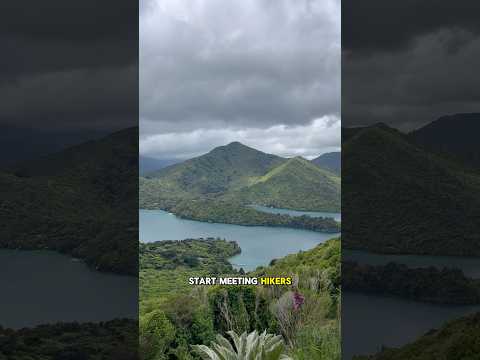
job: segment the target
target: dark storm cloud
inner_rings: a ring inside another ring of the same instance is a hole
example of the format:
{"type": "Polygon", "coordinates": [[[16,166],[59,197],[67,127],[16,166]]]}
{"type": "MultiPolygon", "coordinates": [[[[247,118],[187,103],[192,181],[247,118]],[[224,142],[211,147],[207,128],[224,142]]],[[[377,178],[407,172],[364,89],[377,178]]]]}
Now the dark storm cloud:
{"type": "Polygon", "coordinates": [[[138,21],[137,3],[130,1],[95,1],[91,0],[76,2],[54,0],[45,2],[31,1],[13,1],[5,3],[0,14],[0,37],[2,46],[0,88],[2,103],[0,107],[0,120],[2,124],[17,127],[51,129],[119,128],[134,124],[136,107],[133,99],[137,97],[136,80],[138,21]]]}
{"type": "MultiPolygon", "coordinates": [[[[336,0],[320,1],[305,0],[299,1],[285,0],[197,1],[153,0],[141,10],[140,27],[140,116],[143,144],[141,148],[152,156],[154,151],[180,156],[181,150],[153,144],[153,138],[178,147],[179,143],[168,139],[181,138],[190,145],[190,153],[199,153],[230,139],[246,139],[250,136],[256,139],[251,143],[266,150],[282,149],[282,153],[295,153],[293,149],[287,151],[285,139],[291,134],[301,131],[305,140],[309,131],[320,131],[327,122],[340,120],[340,2],[336,0]],[[278,143],[266,145],[268,135],[277,137],[278,143]],[[198,134],[213,139],[207,145],[198,134]]],[[[328,146],[323,143],[301,153],[307,157],[328,146]]],[[[324,139],[318,133],[313,139],[324,139]]]]}
{"type": "Polygon", "coordinates": [[[342,43],[343,47],[342,68],[342,117],[344,126],[355,126],[383,122],[407,130],[418,127],[446,114],[465,112],[480,112],[480,97],[478,90],[477,60],[480,55],[480,23],[475,19],[480,9],[480,3],[472,1],[459,2],[437,1],[413,2],[415,1],[391,2],[370,1],[362,2],[349,1],[343,3],[343,22],[342,43]]]}
{"type": "Polygon", "coordinates": [[[364,1],[348,0],[342,2],[342,44],[343,50],[359,53],[376,53],[381,50],[388,51],[400,50],[410,46],[414,40],[421,36],[444,29],[461,29],[478,34],[480,30],[480,23],[477,18],[480,11],[480,2],[473,0],[464,0],[459,2],[440,0],[425,0],[421,1],[415,0],[393,1],[371,0],[364,1]]]}

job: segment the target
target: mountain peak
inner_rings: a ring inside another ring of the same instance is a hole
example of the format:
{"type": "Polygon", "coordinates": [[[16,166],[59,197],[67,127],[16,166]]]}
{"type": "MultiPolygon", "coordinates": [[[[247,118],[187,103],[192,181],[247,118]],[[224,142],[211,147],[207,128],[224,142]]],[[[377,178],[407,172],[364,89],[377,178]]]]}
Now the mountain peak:
{"type": "Polygon", "coordinates": [[[235,142],[231,142],[225,145],[219,146],[214,148],[211,152],[215,152],[220,150],[233,150],[237,151],[246,150],[253,150],[258,151],[245,145],[237,141],[233,141],[235,142]]]}
{"type": "Polygon", "coordinates": [[[301,156],[296,156],[294,157],[289,159],[290,162],[300,162],[305,163],[303,162],[308,162],[308,160],[301,156]]]}
{"type": "Polygon", "coordinates": [[[238,141],[233,141],[226,145],[227,146],[233,147],[234,146],[241,146],[245,147],[247,146],[238,141]]]}

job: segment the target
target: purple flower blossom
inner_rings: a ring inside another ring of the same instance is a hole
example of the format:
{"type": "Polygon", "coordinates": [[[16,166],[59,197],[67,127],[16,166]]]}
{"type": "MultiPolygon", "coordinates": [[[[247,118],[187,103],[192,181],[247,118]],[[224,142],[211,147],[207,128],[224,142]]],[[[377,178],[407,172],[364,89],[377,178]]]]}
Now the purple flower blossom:
{"type": "Polygon", "coordinates": [[[293,295],[293,304],[294,310],[298,310],[304,302],[304,296],[298,292],[295,292],[293,295]]]}

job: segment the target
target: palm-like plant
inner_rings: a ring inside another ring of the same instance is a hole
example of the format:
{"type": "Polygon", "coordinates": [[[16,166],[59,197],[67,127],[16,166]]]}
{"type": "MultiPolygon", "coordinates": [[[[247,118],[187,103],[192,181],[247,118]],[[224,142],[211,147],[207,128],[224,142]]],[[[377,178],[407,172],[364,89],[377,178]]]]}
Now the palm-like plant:
{"type": "Polygon", "coordinates": [[[193,348],[204,360],[293,360],[284,354],[285,346],[281,336],[266,333],[266,331],[260,334],[256,330],[250,333],[244,332],[239,336],[233,331],[229,331],[228,334],[232,338],[235,348],[232,345],[224,336],[217,335],[217,342],[212,342],[211,347],[203,345],[194,345],[193,348]]]}

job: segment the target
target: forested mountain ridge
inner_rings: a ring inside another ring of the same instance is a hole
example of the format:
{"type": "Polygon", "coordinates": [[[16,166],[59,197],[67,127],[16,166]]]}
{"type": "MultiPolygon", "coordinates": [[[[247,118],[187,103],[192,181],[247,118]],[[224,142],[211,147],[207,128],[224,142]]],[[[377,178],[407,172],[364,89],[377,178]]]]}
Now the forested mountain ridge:
{"type": "Polygon", "coordinates": [[[435,152],[459,162],[463,163],[467,166],[480,170],[480,144],[478,139],[480,132],[480,113],[464,113],[444,116],[429,124],[408,134],[409,138],[415,143],[430,151],[435,152]]]}
{"type": "Polygon", "coordinates": [[[325,169],[333,172],[338,175],[340,175],[341,171],[341,152],[329,152],[331,153],[327,153],[323,154],[316,158],[311,160],[313,163],[325,169]]]}
{"type": "Polygon", "coordinates": [[[138,190],[138,167],[137,163],[138,143],[138,128],[131,128],[113,134],[102,139],[79,145],[41,159],[22,164],[11,174],[0,174],[0,224],[0,246],[9,248],[57,250],[83,259],[98,269],[136,275],[138,259],[136,255],[138,226],[136,212],[136,201],[138,190]]]}
{"type": "Polygon", "coordinates": [[[253,203],[270,206],[282,207],[303,210],[337,211],[340,207],[340,181],[338,176],[316,166],[304,159],[299,158],[287,159],[265,153],[235,142],[224,146],[218,147],[206,154],[165,168],[151,174],[140,180],[140,206],[152,203],[152,198],[179,200],[204,198],[239,202],[245,204],[253,203]]]}
{"type": "Polygon", "coordinates": [[[225,193],[230,190],[236,189],[249,184],[249,177],[262,175],[286,160],[274,155],[267,154],[244,145],[238,142],[234,142],[227,145],[218,147],[206,154],[186,161],[182,163],[173,165],[147,175],[148,178],[158,179],[161,184],[174,190],[180,194],[186,193],[191,196],[213,196],[225,193]]]}
{"type": "Polygon", "coordinates": [[[332,173],[316,166],[307,160],[300,157],[295,157],[288,160],[262,176],[252,179],[251,184],[234,193],[233,197],[239,199],[245,203],[253,203],[276,207],[290,208],[300,210],[313,210],[320,209],[328,211],[336,212],[340,210],[340,178],[332,173]]]}
{"type": "Polygon", "coordinates": [[[452,162],[413,144],[406,135],[384,125],[377,125],[361,129],[353,133],[344,144],[342,150],[344,171],[342,179],[344,186],[343,199],[343,218],[346,229],[342,244],[348,248],[364,249],[377,252],[451,255],[480,256],[480,179],[478,175],[452,162]]]}

